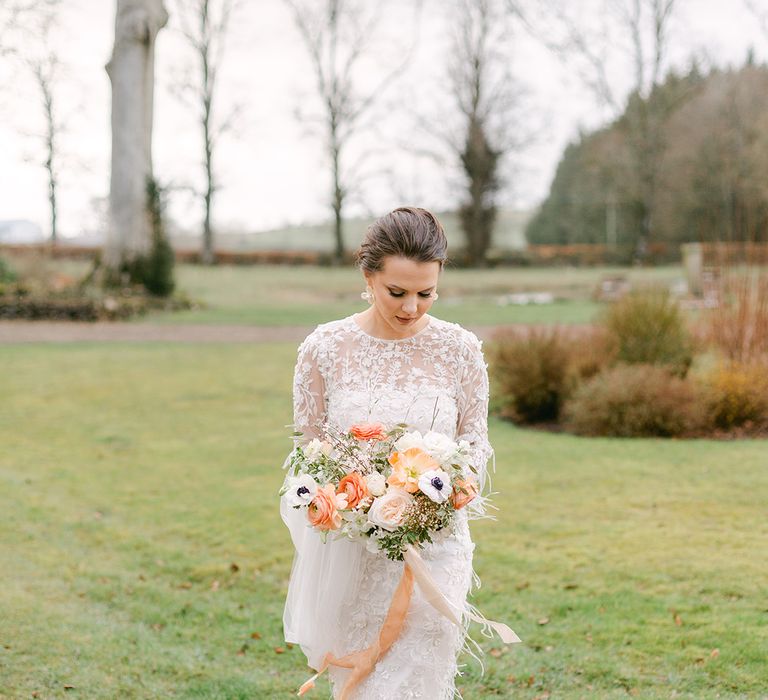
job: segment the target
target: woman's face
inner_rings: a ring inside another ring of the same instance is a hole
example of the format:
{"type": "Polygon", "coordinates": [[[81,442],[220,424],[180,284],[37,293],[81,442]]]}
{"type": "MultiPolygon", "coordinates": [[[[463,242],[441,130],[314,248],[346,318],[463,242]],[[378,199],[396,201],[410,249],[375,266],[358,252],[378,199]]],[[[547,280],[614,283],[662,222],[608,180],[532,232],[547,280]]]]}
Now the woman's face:
{"type": "Polygon", "coordinates": [[[381,319],[398,334],[419,325],[419,319],[429,310],[433,303],[433,295],[437,290],[437,285],[441,267],[439,261],[421,262],[398,256],[384,257],[382,270],[364,274],[367,284],[373,289],[374,301],[374,310],[381,319]]]}

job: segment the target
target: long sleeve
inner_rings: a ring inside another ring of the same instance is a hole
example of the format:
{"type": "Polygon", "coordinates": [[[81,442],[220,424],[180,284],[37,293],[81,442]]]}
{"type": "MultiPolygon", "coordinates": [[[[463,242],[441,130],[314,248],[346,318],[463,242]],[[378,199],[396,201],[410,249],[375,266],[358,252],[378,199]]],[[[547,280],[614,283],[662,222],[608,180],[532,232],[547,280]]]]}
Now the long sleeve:
{"type": "Polygon", "coordinates": [[[325,384],[319,367],[318,356],[318,344],[313,337],[309,335],[299,347],[294,373],[293,388],[293,410],[295,430],[302,432],[304,436],[301,442],[307,442],[318,435],[318,428],[324,421],[326,412],[325,403],[325,384]]]}
{"type": "Polygon", "coordinates": [[[473,334],[468,332],[465,337],[460,358],[461,367],[459,376],[457,440],[467,440],[471,446],[472,464],[478,471],[478,477],[481,493],[484,492],[487,475],[487,464],[494,454],[488,438],[489,381],[487,367],[482,350],[482,342],[473,334]]]}

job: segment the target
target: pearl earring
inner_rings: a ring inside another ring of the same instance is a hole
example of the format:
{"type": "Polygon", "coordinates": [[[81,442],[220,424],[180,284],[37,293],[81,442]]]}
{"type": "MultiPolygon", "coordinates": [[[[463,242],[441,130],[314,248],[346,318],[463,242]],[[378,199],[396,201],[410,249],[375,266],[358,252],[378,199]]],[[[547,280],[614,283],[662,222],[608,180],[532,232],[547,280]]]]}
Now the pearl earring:
{"type": "Polygon", "coordinates": [[[373,304],[374,300],[373,292],[372,287],[368,286],[365,291],[360,294],[361,298],[365,300],[370,304],[373,304]]]}
{"type": "Polygon", "coordinates": [[[433,293],[432,297],[433,301],[435,301],[439,298],[439,294],[435,293],[433,293]]]}

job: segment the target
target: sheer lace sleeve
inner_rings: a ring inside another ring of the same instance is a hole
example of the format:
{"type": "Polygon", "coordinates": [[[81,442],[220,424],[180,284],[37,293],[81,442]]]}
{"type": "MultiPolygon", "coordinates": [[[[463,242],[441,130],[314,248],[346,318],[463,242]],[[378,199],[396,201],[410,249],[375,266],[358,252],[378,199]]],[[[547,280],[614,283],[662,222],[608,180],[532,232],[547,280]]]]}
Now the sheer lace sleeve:
{"type": "Polygon", "coordinates": [[[482,350],[482,343],[472,332],[466,332],[464,339],[460,360],[458,400],[458,413],[457,440],[466,440],[471,444],[472,463],[478,471],[478,479],[483,493],[487,479],[487,464],[493,455],[493,449],[488,440],[489,381],[487,367],[482,350]]]}
{"type": "Polygon", "coordinates": [[[293,382],[293,409],[295,430],[302,432],[304,437],[300,438],[301,442],[307,442],[318,435],[318,426],[322,424],[325,418],[325,383],[319,368],[319,361],[318,357],[319,345],[316,339],[310,334],[299,347],[293,382]]]}

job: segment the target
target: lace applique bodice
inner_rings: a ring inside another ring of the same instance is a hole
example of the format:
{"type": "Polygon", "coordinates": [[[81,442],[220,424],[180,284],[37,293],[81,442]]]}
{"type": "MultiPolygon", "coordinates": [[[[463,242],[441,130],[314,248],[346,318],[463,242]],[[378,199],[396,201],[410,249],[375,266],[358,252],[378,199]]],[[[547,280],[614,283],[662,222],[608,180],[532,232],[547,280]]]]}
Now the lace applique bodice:
{"type": "Polygon", "coordinates": [[[472,446],[473,462],[481,471],[481,483],[492,451],[487,435],[487,422],[489,391],[488,376],[480,341],[474,334],[458,325],[431,317],[427,326],[409,338],[392,340],[376,338],[363,331],[353,315],[342,319],[320,325],[306,338],[299,348],[294,379],[294,419],[296,428],[308,438],[317,435],[317,426],[326,421],[343,430],[355,423],[365,421],[382,421],[388,428],[402,421],[421,431],[433,429],[457,440],[467,440],[472,446]]]}

